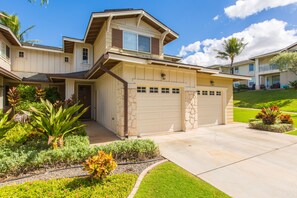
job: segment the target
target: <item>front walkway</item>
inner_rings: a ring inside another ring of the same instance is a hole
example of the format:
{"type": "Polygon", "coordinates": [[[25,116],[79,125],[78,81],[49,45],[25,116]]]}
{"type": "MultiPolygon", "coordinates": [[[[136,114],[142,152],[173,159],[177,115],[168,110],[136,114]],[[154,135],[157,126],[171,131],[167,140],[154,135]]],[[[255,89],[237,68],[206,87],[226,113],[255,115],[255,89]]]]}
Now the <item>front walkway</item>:
{"type": "Polygon", "coordinates": [[[96,122],[94,121],[86,121],[82,122],[87,126],[85,128],[90,140],[90,144],[94,145],[98,145],[108,143],[114,141],[120,140],[114,133],[103,127],[96,122]]]}
{"type": "Polygon", "coordinates": [[[284,134],[279,134],[248,129],[246,124],[237,124],[199,128],[190,132],[182,133],[175,133],[170,135],[145,137],[151,139],[158,143],[163,156],[214,186],[233,197],[246,198],[274,198],[285,197],[287,198],[296,197],[297,193],[297,157],[296,153],[297,149],[297,137],[284,134]]]}

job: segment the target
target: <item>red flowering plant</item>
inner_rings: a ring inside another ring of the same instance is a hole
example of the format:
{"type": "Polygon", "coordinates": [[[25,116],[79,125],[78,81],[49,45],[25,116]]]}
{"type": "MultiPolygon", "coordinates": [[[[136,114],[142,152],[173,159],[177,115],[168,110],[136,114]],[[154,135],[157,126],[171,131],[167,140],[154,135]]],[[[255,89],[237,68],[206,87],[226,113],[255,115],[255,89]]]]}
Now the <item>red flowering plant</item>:
{"type": "Polygon", "coordinates": [[[259,114],[257,114],[256,118],[262,120],[264,124],[268,125],[272,125],[275,124],[275,123],[277,119],[280,115],[281,114],[280,111],[279,107],[275,106],[274,106],[267,108],[263,108],[259,114]]]}
{"type": "Polygon", "coordinates": [[[279,118],[281,122],[281,123],[286,124],[294,124],[294,123],[290,115],[286,114],[283,114],[279,116],[279,118]]]}

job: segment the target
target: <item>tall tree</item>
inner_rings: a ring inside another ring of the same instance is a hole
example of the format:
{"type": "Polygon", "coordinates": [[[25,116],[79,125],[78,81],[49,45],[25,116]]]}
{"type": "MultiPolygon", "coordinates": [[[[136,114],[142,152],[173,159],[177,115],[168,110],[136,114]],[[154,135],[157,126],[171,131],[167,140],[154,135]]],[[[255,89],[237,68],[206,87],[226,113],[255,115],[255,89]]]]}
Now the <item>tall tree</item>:
{"type": "Polygon", "coordinates": [[[11,30],[20,41],[23,42],[25,41],[24,37],[26,33],[30,30],[36,26],[31,26],[23,31],[21,33],[21,25],[18,16],[15,14],[10,15],[7,13],[3,11],[1,11],[0,14],[0,24],[2,24],[10,28],[11,30]]]}
{"type": "Polygon", "coordinates": [[[281,53],[270,60],[270,64],[277,65],[280,71],[289,71],[297,75],[297,52],[284,52],[282,53],[281,53]]]}
{"type": "Polygon", "coordinates": [[[238,39],[234,37],[231,38],[227,40],[224,40],[223,45],[224,50],[223,51],[217,50],[217,58],[223,59],[226,60],[230,59],[230,68],[231,74],[233,74],[233,70],[232,68],[234,61],[235,57],[242,53],[242,52],[247,44],[248,43],[244,43],[244,39],[238,39]]]}

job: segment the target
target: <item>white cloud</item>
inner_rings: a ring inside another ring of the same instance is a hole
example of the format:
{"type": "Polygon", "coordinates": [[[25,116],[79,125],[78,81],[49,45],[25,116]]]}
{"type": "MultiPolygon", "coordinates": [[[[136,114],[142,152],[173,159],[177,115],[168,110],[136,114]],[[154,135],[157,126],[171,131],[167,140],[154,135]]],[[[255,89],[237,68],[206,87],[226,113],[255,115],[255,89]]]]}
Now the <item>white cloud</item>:
{"type": "Polygon", "coordinates": [[[217,15],[213,18],[213,21],[217,21],[220,17],[221,16],[217,15]]]}
{"type": "Polygon", "coordinates": [[[242,54],[235,58],[235,61],[245,60],[253,56],[281,49],[297,41],[297,28],[288,30],[286,29],[287,23],[276,19],[272,19],[251,25],[242,31],[220,39],[207,39],[202,41],[198,41],[194,43],[187,46],[183,46],[180,51],[179,55],[183,56],[183,62],[196,65],[209,66],[215,64],[225,64],[230,61],[223,60],[216,58],[217,52],[214,50],[222,50],[222,45],[223,41],[231,37],[244,38],[244,42],[248,43],[242,54]]]}
{"type": "Polygon", "coordinates": [[[231,18],[245,18],[248,16],[255,14],[264,10],[268,10],[269,9],[288,5],[297,3],[297,0],[237,0],[235,4],[228,7],[224,9],[227,16],[231,18]]]}

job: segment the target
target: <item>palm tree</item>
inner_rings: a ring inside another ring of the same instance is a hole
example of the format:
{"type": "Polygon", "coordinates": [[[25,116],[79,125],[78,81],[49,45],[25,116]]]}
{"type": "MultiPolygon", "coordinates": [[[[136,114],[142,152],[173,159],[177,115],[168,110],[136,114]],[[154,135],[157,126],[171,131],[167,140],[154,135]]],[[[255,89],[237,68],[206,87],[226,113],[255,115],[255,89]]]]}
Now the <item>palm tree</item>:
{"type": "Polygon", "coordinates": [[[234,61],[235,57],[242,53],[242,52],[247,44],[248,43],[243,43],[243,37],[242,39],[238,39],[234,37],[233,37],[229,39],[224,41],[223,45],[224,51],[222,51],[216,50],[218,55],[217,54],[217,58],[223,59],[226,60],[230,59],[231,63],[230,64],[230,68],[231,74],[233,74],[233,70],[232,68],[234,61]]]}
{"type": "Polygon", "coordinates": [[[18,16],[15,14],[10,15],[7,13],[3,11],[1,11],[0,14],[0,24],[2,24],[10,28],[11,30],[15,35],[21,42],[24,42],[24,35],[30,30],[36,26],[31,26],[25,30],[21,32],[20,33],[21,25],[18,16]]]}

